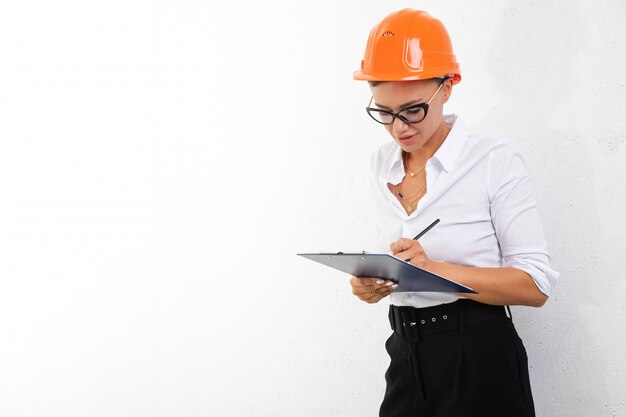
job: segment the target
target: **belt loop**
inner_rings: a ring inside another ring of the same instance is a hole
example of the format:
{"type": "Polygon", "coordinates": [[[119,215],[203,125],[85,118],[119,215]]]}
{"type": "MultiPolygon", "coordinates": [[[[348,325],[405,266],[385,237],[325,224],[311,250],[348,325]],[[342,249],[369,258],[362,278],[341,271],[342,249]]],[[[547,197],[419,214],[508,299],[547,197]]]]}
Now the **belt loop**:
{"type": "Polygon", "coordinates": [[[396,308],[395,314],[396,332],[402,336],[402,337],[406,337],[406,331],[405,324],[404,311],[399,308],[396,308]]]}
{"type": "Polygon", "coordinates": [[[403,310],[399,310],[398,313],[398,326],[401,330],[401,335],[406,338],[408,335],[407,330],[408,321],[409,321],[407,317],[407,310],[405,309],[403,310]]]}
{"type": "Polygon", "coordinates": [[[414,343],[420,342],[420,338],[419,315],[416,309],[410,309],[404,319],[405,323],[405,334],[411,338],[414,343]]]}
{"type": "Polygon", "coordinates": [[[457,304],[458,304],[459,325],[460,331],[464,332],[466,328],[466,320],[463,302],[462,300],[459,300],[457,304]]]}
{"type": "Polygon", "coordinates": [[[390,312],[389,316],[391,324],[392,330],[402,336],[404,336],[404,330],[402,324],[402,317],[400,309],[394,305],[390,305],[390,312]]]}

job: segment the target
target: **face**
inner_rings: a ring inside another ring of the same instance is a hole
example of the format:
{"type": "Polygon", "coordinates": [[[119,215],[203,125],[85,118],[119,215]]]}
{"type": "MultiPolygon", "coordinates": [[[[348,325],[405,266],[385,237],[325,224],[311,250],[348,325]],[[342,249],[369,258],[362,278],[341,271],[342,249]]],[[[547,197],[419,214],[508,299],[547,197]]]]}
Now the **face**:
{"type": "Polygon", "coordinates": [[[439,87],[440,81],[436,80],[398,81],[383,82],[371,88],[375,107],[395,112],[414,104],[425,103],[431,98],[427,115],[420,123],[406,124],[396,116],[392,125],[384,125],[387,130],[405,152],[414,152],[423,148],[443,126],[443,105],[449,98],[451,91],[452,81],[448,79],[434,97],[433,95],[439,87]]]}

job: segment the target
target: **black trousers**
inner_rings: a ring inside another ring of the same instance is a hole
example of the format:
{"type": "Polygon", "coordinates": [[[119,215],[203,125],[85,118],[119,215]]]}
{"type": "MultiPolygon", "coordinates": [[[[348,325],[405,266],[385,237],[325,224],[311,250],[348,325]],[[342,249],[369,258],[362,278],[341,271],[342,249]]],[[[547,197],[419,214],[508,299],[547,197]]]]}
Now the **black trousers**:
{"type": "Polygon", "coordinates": [[[504,307],[491,306],[463,299],[450,304],[418,309],[407,307],[390,306],[390,321],[394,332],[385,344],[391,361],[385,376],[387,384],[385,395],[380,410],[380,417],[535,417],[534,407],[529,378],[526,351],[504,307]]]}

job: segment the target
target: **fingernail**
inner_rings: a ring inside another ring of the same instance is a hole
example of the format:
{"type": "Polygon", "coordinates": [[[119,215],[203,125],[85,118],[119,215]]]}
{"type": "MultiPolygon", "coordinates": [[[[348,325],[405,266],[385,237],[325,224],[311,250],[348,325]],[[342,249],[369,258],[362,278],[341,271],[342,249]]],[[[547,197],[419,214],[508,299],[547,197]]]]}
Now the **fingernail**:
{"type": "Polygon", "coordinates": [[[398,284],[393,284],[392,287],[392,289],[396,289],[398,286],[398,284]]]}
{"type": "Polygon", "coordinates": [[[385,284],[388,286],[390,286],[394,285],[394,282],[393,281],[389,281],[385,284]]]}
{"type": "Polygon", "coordinates": [[[380,279],[381,280],[377,280],[376,283],[377,284],[381,284],[385,282],[384,280],[380,279]]]}

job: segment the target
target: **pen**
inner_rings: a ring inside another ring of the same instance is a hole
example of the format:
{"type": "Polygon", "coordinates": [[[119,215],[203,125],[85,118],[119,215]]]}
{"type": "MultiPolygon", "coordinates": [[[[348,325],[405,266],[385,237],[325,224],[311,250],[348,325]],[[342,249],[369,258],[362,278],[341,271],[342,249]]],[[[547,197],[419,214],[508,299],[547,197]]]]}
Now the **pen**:
{"type": "Polygon", "coordinates": [[[416,236],[413,239],[413,240],[417,240],[425,234],[431,229],[438,223],[440,222],[440,219],[437,219],[432,223],[416,236]]]}

